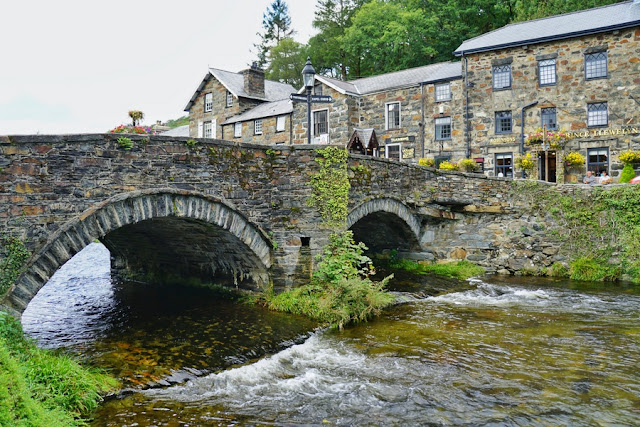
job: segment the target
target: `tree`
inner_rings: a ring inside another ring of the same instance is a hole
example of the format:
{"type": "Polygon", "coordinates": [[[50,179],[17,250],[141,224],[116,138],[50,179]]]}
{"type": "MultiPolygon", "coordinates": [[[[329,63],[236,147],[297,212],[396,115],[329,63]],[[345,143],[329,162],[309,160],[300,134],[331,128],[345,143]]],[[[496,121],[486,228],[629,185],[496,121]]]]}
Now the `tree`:
{"type": "Polygon", "coordinates": [[[284,0],[274,0],[263,15],[262,25],[264,32],[256,34],[261,37],[261,42],[255,46],[258,50],[257,57],[258,55],[257,64],[259,67],[264,69],[268,64],[268,56],[269,50],[275,46],[283,39],[291,36],[295,33],[291,27],[291,19],[288,13],[288,6],[284,0]]]}
{"type": "Polygon", "coordinates": [[[346,80],[350,73],[360,75],[359,64],[359,55],[353,55],[347,52],[340,40],[344,35],[346,30],[350,27],[353,16],[367,0],[318,0],[313,23],[314,28],[319,30],[318,34],[310,39],[309,43],[312,59],[318,73],[340,78],[346,80]]]}
{"type": "Polygon", "coordinates": [[[410,10],[398,2],[389,2],[377,0],[365,4],[357,11],[352,20],[352,24],[341,38],[342,47],[350,54],[358,57],[360,68],[359,77],[369,76],[432,63],[438,52],[432,47],[439,35],[436,18],[429,15],[425,16],[421,10],[417,9],[410,10]]]}
{"type": "Polygon", "coordinates": [[[538,1],[528,0],[516,1],[515,8],[515,21],[522,21],[540,18],[601,6],[617,3],[624,0],[543,0],[538,1]]]}
{"type": "Polygon", "coordinates": [[[302,86],[302,70],[305,63],[308,50],[306,46],[293,40],[292,38],[284,38],[275,46],[269,52],[269,65],[265,73],[265,77],[271,80],[276,80],[290,84],[297,88],[302,86]]]}
{"type": "Polygon", "coordinates": [[[137,126],[140,122],[140,121],[144,119],[144,114],[142,111],[136,110],[130,110],[128,113],[129,117],[133,120],[132,121],[133,126],[137,126]]]}

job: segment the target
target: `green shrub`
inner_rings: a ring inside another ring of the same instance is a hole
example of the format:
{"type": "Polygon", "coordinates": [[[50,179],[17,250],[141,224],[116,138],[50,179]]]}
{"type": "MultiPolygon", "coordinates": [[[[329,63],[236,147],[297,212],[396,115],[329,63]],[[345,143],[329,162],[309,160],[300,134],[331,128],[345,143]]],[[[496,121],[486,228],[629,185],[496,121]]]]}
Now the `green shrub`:
{"type": "Polygon", "coordinates": [[[551,267],[551,268],[547,270],[548,275],[552,277],[567,278],[569,277],[569,272],[567,268],[561,263],[559,262],[555,262],[551,267]]]}
{"type": "Polygon", "coordinates": [[[15,282],[19,276],[25,263],[31,254],[26,248],[24,244],[20,239],[13,237],[4,237],[0,236],[0,254],[3,258],[0,264],[0,300],[4,297],[6,293],[15,282]]]}
{"type": "Polygon", "coordinates": [[[379,282],[373,282],[369,277],[375,273],[371,261],[363,252],[368,248],[362,243],[354,243],[352,230],[331,234],[329,243],[318,258],[320,260],[309,284],[287,291],[275,296],[267,295],[267,303],[270,308],[275,310],[305,315],[322,322],[342,329],[345,325],[364,321],[379,312],[394,301],[394,297],[383,289],[392,277],[391,275],[379,282]]]}
{"type": "Polygon", "coordinates": [[[584,257],[576,259],[570,263],[570,278],[575,280],[592,281],[615,281],[619,279],[621,274],[620,267],[607,264],[606,261],[584,257]]]}
{"type": "Polygon", "coordinates": [[[393,257],[386,263],[390,268],[404,270],[416,274],[434,274],[464,280],[475,276],[484,275],[485,269],[466,260],[435,264],[421,264],[415,261],[393,257]]]}
{"type": "Polygon", "coordinates": [[[458,163],[458,167],[460,171],[467,172],[472,172],[476,170],[477,164],[474,160],[470,159],[461,159],[458,163]]]}
{"type": "Polygon", "coordinates": [[[619,181],[621,183],[629,183],[635,176],[635,172],[632,163],[626,163],[621,173],[619,181]]]}

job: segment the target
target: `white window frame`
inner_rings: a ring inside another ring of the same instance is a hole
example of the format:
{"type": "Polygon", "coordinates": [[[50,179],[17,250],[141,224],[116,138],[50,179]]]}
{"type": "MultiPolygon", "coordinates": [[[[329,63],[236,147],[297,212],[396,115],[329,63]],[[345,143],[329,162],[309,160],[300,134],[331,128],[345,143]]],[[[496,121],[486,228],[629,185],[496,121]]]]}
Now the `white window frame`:
{"type": "Polygon", "coordinates": [[[444,117],[439,117],[435,119],[435,139],[438,141],[452,140],[452,120],[450,116],[446,116],[444,117]],[[443,129],[444,131],[444,126],[448,126],[448,136],[442,138],[443,129]],[[441,132],[438,132],[439,128],[441,132]]]}
{"type": "Polygon", "coordinates": [[[237,138],[241,137],[242,135],[242,122],[236,122],[234,125],[234,137],[237,138]]]}
{"type": "Polygon", "coordinates": [[[512,88],[512,69],[511,64],[504,64],[502,65],[496,65],[492,67],[492,72],[493,90],[504,90],[512,88]]]}
{"type": "Polygon", "coordinates": [[[213,93],[206,93],[204,99],[204,112],[211,112],[213,108],[213,93]]]}
{"type": "Polygon", "coordinates": [[[395,101],[393,102],[385,103],[385,129],[388,130],[393,129],[397,129],[401,128],[401,105],[399,101],[395,101]],[[392,105],[396,105],[397,103],[398,109],[398,125],[396,126],[391,127],[389,121],[389,114],[391,110],[388,108],[392,105]]]}
{"type": "Polygon", "coordinates": [[[227,89],[226,94],[226,107],[232,107],[233,105],[233,94],[229,91],[227,89]]]}
{"type": "Polygon", "coordinates": [[[396,146],[400,148],[398,148],[399,158],[398,160],[401,161],[402,159],[402,143],[393,143],[391,144],[386,144],[385,147],[385,158],[390,158],[389,155],[389,147],[394,147],[396,146]]]}
{"type": "Polygon", "coordinates": [[[608,118],[608,102],[603,102],[587,103],[587,127],[605,127],[609,125],[608,118]],[[604,109],[600,108],[604,105],[604,109]]]}
{"type": "Polygon", "coordinates": [[[254,122],[254,135],[262,135],[263,133],[263,120],[261,119],[255,119],[254,122]]]}
{"type": "Polygon", "coordinates": [[[452,98],[451,85],[449,81],[444,83],[434,84],[435,101],[438,102],[450,101],[452,98]]]}
{"type": "Polygon", "coordinates": [[[281,132],[285,131],[286,123],[286,115],[281,115],[276,117],[276,132],[281,132]]]}
{"type": "Polygon", "coordinates": [[[311,124],[312,136],[328,135],[329,133],[329,110],[330,109],[326,108],[325,109],[313,110],[311,113],[311,119],[312,123],[311,124]],[[322,133],[316,134],[315,130],[316,126],[315,125],[315,121],[316,113],[323,112],[321,111],[326,111],[326,115],[327,119],[326,121],[327,125],[327,129],[326,133],[322,133]]]}
{"type": "Polygon", "coordinates": [[[557,62],[555,58],[551,59],[543,60],[538,61],[538,74],[539,86],[552,86],[557,84],[557,62]],[[552,69],[553,73],[548,72],[552,69]]]}
{"type": "Polygon", "coordinates": [[[203,137],[206,138],[212,138],[213,136],[213,130],[212,132],[213,127],[213,123],[210,121],[205,121],[203,124],[203,137]]]}

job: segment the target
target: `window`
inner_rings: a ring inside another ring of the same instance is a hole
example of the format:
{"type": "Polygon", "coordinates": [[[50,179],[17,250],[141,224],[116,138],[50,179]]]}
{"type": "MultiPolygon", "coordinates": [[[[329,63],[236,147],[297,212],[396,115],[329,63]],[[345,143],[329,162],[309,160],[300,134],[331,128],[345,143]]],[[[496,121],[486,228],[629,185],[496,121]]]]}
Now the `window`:
{"type": "Polygon", "coordinates": [[[447,140],[451,139],[451,119],[452,118],[448,117],[435,118],[435,140],[447,140]]]}
{"type": "Polygon", "coordinates": [[[607,52],[598,52],[596,53],[585,54],[585,78],[590,79],[607,78],[607,52]]]}
{"type": "Polygon", "coordinates": [[[543,60],[539,61],[538,65],[539,73],[539,85],[541,86],[556,85],[556,59],[550,59],[548,60],[543,60]]]}
{"type": "Polygon", "coordinates": [[[448,81],[447,83],[437,84],[435,86],[435,100],[436,102],[447,101],[451,100],[452,94],[451,96],[451,91],[450,84],[448,81]]]}
{"type": "Polygon", "coordinates": [[[543,108],[541,111],[541,123],[543,128],[550,129],[552,130],[557,128],[556,112],[556,108],[552,107],[548,108],[543,108]]]}
{"type": "Polygon", "coordinates": [[[498,134],[505,133],[512,133],[512,115],[511,111],[502,111],[500,112],[496,112],[495,115],[496,130],[494,131],[498,134]]]}
{"type": "Polygon", "coordinates": [[[494,66],[493,69],[493,89],[504,89],[511,88],[511,66],[509,63],[508,65],[494,66]]]}
{"type": "Polygon", "coordinates": [[[386,109],[386,129],[395,129],[400,127],[400,105],[399,101],[394,103],[389,103],[385,105],[386,109]]]}
{"type": "Polygon", "coordinates": [[[276,120],[276,132],[281,132],[285,130],[285,126],[286,116],[282,115],[283,116],[278,116],[276,120]]]}
{"type": "Polygon", "coordinates": [[[601,102],[599,103],[595,103],[587,104],[587,124],[589,127],[604,126],[608,126],[608,111],[606,102],[601,102]]]}
{"type": "Polygon", "coordinates": [[[501,177],[513,177],[513,157],[512,153],[495,153],[495,172],[496,176],[501,177]]]}
{"type": "Polygon", "coordinates": [[[395,160],[400,161],[401,159],[401,144],[387,144],[386,147],[385,152],[385,156],[386,158],[395,160]]]}
{"type": "Polygon", "coordinates": [[[322,110],[318,111],[313,111],[313,135],[328,134],[328,110],[322,110]]]}
{"type": "Polygon", "coordinates": [[[262,119],[256,119],[254,122],[254,134],[256,135],[260,135],[263,133],[262,124],[263,124],[262,119]]]}
{"type": "Polygon", "coordinates": [[[211,138],[212,136],[212,123],[210,122],[204,122],[204,137],[207,138],[211,138]]]}
{"type": "Polygon", "coordinates": [[[323,95],[323,92],[322,85],[319,84],[314,87],[314,95],[323,95]]]}
{"type": "Polygon", "coordinates": [[[234,126],[234,137],[236,137],[237,138],[242,136],[242,122],[236,122],[234,126]]]}
{"type": "Polygon", "coordinates": [[[206,95],[205,93],[204,106],[204,112],[210,112],[212,111],[213,103],[213,94],[211,93],[207,93],[206,95]]]}
{"type": "Polygon", "coordinates": [[[229,91],[227,91],[226,94],[226,107],[231,107],[233,104],[233,94],[229,91]]]}
{"type": "Polygon", "coordinates": [[[587,170],[590,170],[597,174],[601,173],[603,171],[608,171],[608,148],[605,147],[601,148],[595,148],[587,150],[587,170]]]}

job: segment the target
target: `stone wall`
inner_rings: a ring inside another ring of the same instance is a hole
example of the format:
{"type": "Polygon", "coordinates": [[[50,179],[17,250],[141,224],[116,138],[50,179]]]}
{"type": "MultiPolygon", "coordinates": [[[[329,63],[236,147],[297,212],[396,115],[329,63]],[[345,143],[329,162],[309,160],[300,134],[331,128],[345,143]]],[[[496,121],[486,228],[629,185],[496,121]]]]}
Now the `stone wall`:
{"type": "Polygon", "coordinates": [[[434,158],[441,155],[450,156],[452,160],[457,161],[466,157],[466,148],[464,110],[464,81],[460,79],[449,81],[452,94],[451,101],[435,102],[435,84],[428,84],[424,86],[424,108],[425,112],[424,123],[425,154],[422,157],[434,158]],[[451,117],[451,139],[442,141],[436,140],[435,133],[435,120],[442,117],[451,117]]]}
{"type": "Polygon", "coordinates": [[[235,137],[235,124],[229,124],[222,126],[222,132],[221,139],[237,142],[259,144],[289,144],[291,140],[292,130],[291,114],[286,113],[284,131],[276,131],[277,117],[268,117],[262,118],[262,134],[255,134],[255,120],[251,120],[242,122],[242,133],[240,137],[235,137]]]}
{"type": "MultiPolygon", "coordinates": [[[[520,109],[535,100],[539,104],[525,112],[525,136],[541,126],[541,108],[556,107],[558,128],[584,135],[575,138],[566,146],[564,151],[579,151],[585,156],[588,148],[608,147],[610,151],[610,174],[617,176],[621,166],[617,159],[620,151],[638,146],[638,134],[640,130],[640,106],[631,96],[638,98],[640,86],[640,29],[629,29],[594,35],[473,54],[468,57],[469,94],[471,119],[471,136],[474,155],[485,155],[489,169],[493,168],[493,157],[496,152],[520,152],[520,109]],[[594,49],[606,49],[608,57],[608,76],[604,78],[585,80],[585,53],[594,49]],[[602,128],[587,128],[587,104],[591,102],[608,102],[609,125],[602,128]],[[512,71],[512,89],[494,90],[492,84],[492,66],[500,63],[510,63],[512,71]],[[557,84],[548,86],[539,86],[538,59],[554,59],[556,63],[557,84]],[[495,111],[511,111],[513,118],[513,132],[509,134],[495,134],[495,111]],[[637,128],[635,136],[615,131],[623,128],[637,128]]],[[[558,171],[562,171],[562,151],[557,156],[558,171]]]]}

